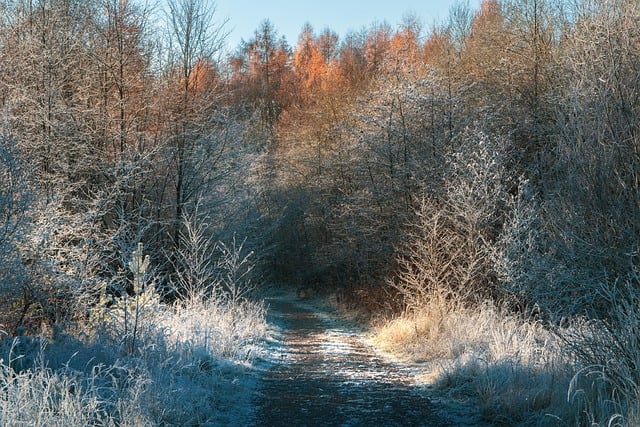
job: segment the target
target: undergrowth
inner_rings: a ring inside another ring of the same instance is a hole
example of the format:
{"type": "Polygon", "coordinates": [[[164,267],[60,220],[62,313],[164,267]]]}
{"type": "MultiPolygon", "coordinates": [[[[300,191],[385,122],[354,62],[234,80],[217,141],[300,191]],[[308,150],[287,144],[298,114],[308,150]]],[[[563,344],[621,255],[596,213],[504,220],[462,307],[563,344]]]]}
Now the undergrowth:
{"type": "Polygon", "coordinates": [[[250,416],[251,388],[254,380],[248,369],[266,334],[265,308],[263,303],[240,297],[232,299],[207,292],[191,292],[188,298],[171,304],[162,302],[155,290],[151,275],[147,276],[148,259],[142,256],[143,247],[139,244],[130,265],[135,281],[131,294],[103,297],[92,309],[86,324],[52,331],[51,335],[6,337],[0,341],[0,425],[61,426],[225,425],[240,422],[250,416]]]}
{"type": "Polygon", "coordinates": [[[69,426],[104,425],[207,425],[226,422],[248,415],[247,388],[251,380],[248,369],[266,329],[263,304],[248,301],[235,307],[225,306],[206,300],[192,300],[179,305],[160,305],[155,314],[157,323],[145,329],[140,341],[145,344],[136,355],[123,354],[117,343],[106,340],[94,341],[95,336],[86,341],[80,337],[62,336],[55,342],[44,338],[19,337],[3,341],[0,363],[0,425],[69,426]]]}

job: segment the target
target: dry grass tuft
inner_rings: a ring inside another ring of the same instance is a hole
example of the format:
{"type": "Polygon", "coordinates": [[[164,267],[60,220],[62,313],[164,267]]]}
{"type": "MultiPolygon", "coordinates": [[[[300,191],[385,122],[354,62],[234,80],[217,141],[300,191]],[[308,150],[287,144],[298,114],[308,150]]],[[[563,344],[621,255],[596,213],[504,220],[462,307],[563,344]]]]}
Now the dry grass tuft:
{"type": "Polygon", "coordinates": [[[420,377],[424,382],[454,400],[474,400],[483,420],[496,425],[554,425],[570,411],[566,396],[571,377],[572,367],[562,351],[558,340],[537,322],[520,319],[489,303],[470,308],[456,302],[434,297],[420,310],[397,318],[378,328],[373,341],[385,350],[400,354],[405,358],[417,363],[423,363],[423,371],[420,377]]]}

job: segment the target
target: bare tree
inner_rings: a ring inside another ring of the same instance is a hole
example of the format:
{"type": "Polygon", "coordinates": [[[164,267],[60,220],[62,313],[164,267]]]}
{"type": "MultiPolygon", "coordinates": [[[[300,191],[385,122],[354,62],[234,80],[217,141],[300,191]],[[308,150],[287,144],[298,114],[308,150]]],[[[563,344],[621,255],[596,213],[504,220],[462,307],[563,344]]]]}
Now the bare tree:
{"type": "Polygon", "coordinates": [[[216,65],[216,56],[222,49],[226,38],[225,25],[226,21],[216,22],[216,3],[202,0],[169,0],[168,4],[167,19],[168,32],[167,41],[169,55],[166,64],[166,89],[167,99],[164,108],[170,112],[164,119],[166,130],[167,160],[173,188],[173,214],[174,226],[172,235],[175,245],[180,241],[180,224],[187,204],[208,184],[227,148],[226,117],[217,104],[219,89],[216,65]]]}

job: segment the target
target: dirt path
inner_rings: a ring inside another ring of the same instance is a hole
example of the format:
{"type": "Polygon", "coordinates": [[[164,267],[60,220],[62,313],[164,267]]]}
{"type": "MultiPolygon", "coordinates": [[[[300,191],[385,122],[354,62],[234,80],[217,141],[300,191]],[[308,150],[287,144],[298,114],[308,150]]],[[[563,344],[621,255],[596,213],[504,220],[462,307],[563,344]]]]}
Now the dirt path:
{"type": "Polygon", "coordinates": [[[256,418],[256,426],[447,426],[455,424],[445,422],[436,412],[434,405],[423,391],[412,385],[411,376],[400,367],[381,359],[363,340],[356,330],[341,324],[322,312],[294,301],[283,298],[267,300],[270,306],[270,321],[282,327],[282,340],[275,365],[267,372],[256,418]]]}

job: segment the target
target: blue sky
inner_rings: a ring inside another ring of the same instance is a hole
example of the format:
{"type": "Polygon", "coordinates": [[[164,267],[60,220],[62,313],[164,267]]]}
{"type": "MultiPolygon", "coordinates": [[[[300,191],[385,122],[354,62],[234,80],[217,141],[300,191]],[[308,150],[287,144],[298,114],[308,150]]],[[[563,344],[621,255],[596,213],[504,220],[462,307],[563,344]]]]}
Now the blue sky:
{"type": "MultiPolygon", "coordinates": [[[[447,16],[451,5],[465,0],[313,0],[271,0],[267,1],[243,0],[217,0],[217,13],[220,19],[229,18],[227,30],[231,32],[228,39],[229,47],[234,49],[242,39],[248,40],[264,19],[269,19],[280,36],[284,35],[290,45],[295,46],[300,31],[305,23],[309,22],[317,33],[327,27],[332,29],[342,37],[350,30],[356,31],[373,23],[386,21],[394,27],[401,22],[404,15],[411,11],[421,19],[425,29],[442,22],[447,16]]],[[[467,0],[473,10],[478,8],[480,0],[467,0]]]]}

